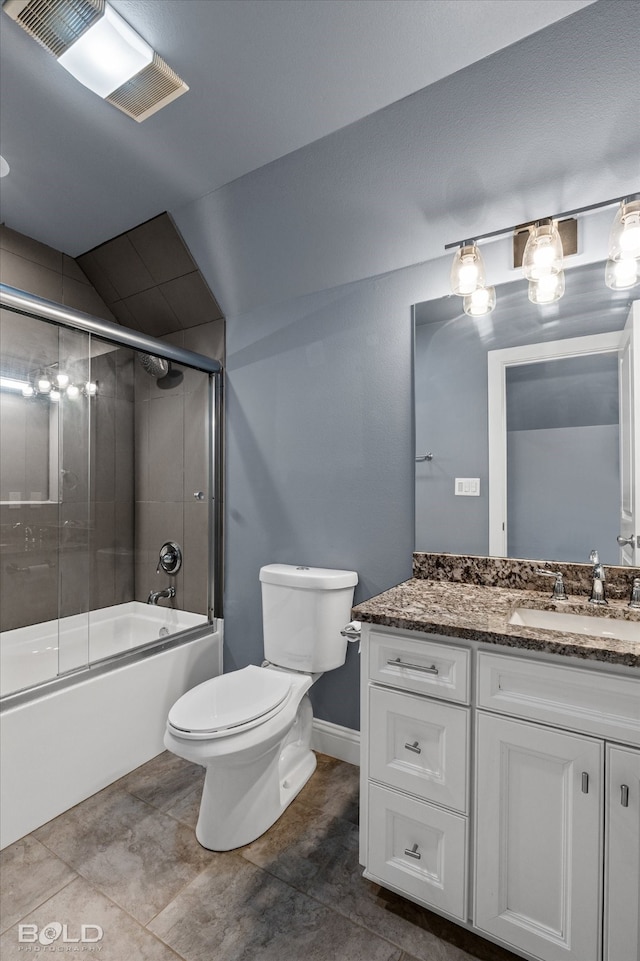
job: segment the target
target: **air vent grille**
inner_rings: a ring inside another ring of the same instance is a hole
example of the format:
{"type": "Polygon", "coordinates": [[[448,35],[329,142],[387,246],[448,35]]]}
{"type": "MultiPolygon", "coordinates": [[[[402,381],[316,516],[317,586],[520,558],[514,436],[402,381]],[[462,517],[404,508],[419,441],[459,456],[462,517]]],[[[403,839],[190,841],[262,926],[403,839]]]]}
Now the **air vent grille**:
{"type": "Polygon", "coordinates": [[[153,61],[136,75],[107,97],[107,101],[137,121],[141,122],[187,91],[189,87],[166,63],[162,58],[155,54],[153,61]]]}
{"type": "Polygon", "coordinates": [[[81,35],[89,27],[104,14],[105,0],[25,0],[9,0],[4,5],[3,10],[38,42],[57,57],[61,56],[81,35]]]}

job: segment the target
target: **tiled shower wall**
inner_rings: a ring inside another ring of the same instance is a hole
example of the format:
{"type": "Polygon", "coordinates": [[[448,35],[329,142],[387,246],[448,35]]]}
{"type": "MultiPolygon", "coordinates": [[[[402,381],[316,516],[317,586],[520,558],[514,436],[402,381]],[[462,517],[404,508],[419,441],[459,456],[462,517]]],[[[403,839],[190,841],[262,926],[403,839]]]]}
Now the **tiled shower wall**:
{"type": "MultiPolygon", "coordinates": [[[[196,491],[207,492],[206,434],[208,417],[207,376],[200,372],[185,370],[183,380],[170,389],[159,389],[155,380],[139,364],[135,364],[135,544],[135,599],[145,602],[150,592],[174,583],[177,595],[173,601],[162,600],[161,604],[206,615],[208,563],[207,502],[195,499],[196,491]],[[183,568],[175,578],[156,572],[159,549],[166,540],[176,541],[183,549],[183,568]]],[[[119,321],[124,325],[225,363],[225,323],[222,312],[169,215],[164,213],[80,256],[78,261],[119,321]]]]}
{"type": "MultiPolygon", "coordinates": [[[[101,393],[90,402],[94,439],[90,474],[83,422],[70,422],[71,410],[65,416],[65,473],[62,504],[0,506],[0,631],[133,599],[133,483],[132,478],[133,396],[121,395],[114,407],[117,350],[94,358],[92,376],[101,381],[101,393]],[[93,509],[88,508],[87,485],[90,481],[93,509]],[[128,434],[129,454],[121,447],[128,434]],[[121,483],[116,484],[116,469],[121,483]]],[[[72,258],[0,225],[0,281],[55,302],[114,321],[115,317],[72,258]]],[[[25,337],[37,337],[38,323],[25,319],[25,337]]],[[[25,466],[36,441],[32,438],[24,447],[25,466]]],[[[4,458],[0,470],[15,470],[15,464],[4,458]]],[[[81,335],[75,335],[77,349],[81,351],[81,335]]],[[[32,485],[24,479],[27,497],[32,485]]]]}

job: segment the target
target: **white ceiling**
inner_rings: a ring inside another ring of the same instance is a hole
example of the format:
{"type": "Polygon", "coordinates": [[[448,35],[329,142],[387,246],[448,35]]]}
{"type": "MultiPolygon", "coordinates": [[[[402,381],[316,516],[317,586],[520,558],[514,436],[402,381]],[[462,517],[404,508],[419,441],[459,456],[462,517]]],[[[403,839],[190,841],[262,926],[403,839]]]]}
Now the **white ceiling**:
{"type": "Polygon", "coordinates": [[[174,210],[256,169],[399,100],[587,6],[591,0],[249,0],[109,0],[120,13],[191,87],[187,94],[139,125],[80,85],[5,15],[0,15],[0,153],[10,162],[11,174],[0,181],[0,217],[8,226],[75,256],[165,210],[174,210]]]}

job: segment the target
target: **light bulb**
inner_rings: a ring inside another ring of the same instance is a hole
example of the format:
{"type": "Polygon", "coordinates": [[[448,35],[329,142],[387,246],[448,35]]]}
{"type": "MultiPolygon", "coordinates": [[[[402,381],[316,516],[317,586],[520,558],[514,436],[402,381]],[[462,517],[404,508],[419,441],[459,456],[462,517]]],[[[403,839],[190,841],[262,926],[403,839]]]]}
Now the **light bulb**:
{"type": "Polygon", "coordinates": [[[70,378],[67,374],[62,372],[58,372],[56,376],[56,381],[57,385],[60,389],[64,389],[68,386],[70,378]]]}
{"type": "Polygon", "coordinates": [[[542,278],[560,273],[562,269],[563,253],[561,239],[557,229],[551,220],[540,223],[531,231],[524,250],[522,265],[525,277],[531,281],[536,281],[542,278]]]}
{"type": "Polygon", "coordinates": [[[69,384],[66,391],[66,396],[71,399],[74,399],[78,397],[80,392],[78,387],[74,384],[69,384]]]}
{"type": "Polygon", "coordinates": [[[25,385],[22,389],[22,394],[25,398],[32,397],[35,392],[33,386],[29,384],[25,384],[25,385]]]}
{"type": "Polygon", "coordinates": [[[60,394],[58,390],[54,389],[52,389],[49,394],[49,398],[51,402],[56,402],[56,403],[60,401],[60,394]]]}
{"type": "Polygon", "coordinates": [[[495,287],[481,287],[464,297],[463,304],[464,312],[468,315],[473,317],[482,316],[490,313],[495,307],[496,302],[495,287]]]}
{"type": "Polygon", "coordinates": [[[640,260],[640,200],[636,200],[626,203],[622,203],[617,212],[610,232],[608,260],[617,261],[631,257],[640,260]]]}
{"type": "Polygon", "coordinates": [[[97,392],[97,383],[89,381],[85,383],[85,391],[88,396],[94,396],[97,392]]]}
{"type": "Polygon", "coordinates": [[[483,259],[475,243],[468,245],[462,245],[455,254],[451,270],[451,289],[454,294],[461,296],[467,296],[480,287],[484,287],[485,281],[485,272],[483,259]]]}
{"type": "Polygon", "coordinates": [[[45,371],[39,375],[37,382],[37,388],[40,393],[48,394],[51,391],[52,383],[48,375],[45,371]]]}
{"type": "Polygon", "coordinates": [[[561,298],[565,291],[564,271],[559,273],[545,276],[537,280],[530,281],[529,284],[528,296],[530,301],[535,304],[542,305],[553,303],[561,298]]]}
{"type": "Polygon", "coordinates": [[[631,288],[637,284],[640,280],[640,264],[632,257],[628,256],[619,260],[608,260],[605,269],[605,283],[609,288],[614,290],[631,288]]]}

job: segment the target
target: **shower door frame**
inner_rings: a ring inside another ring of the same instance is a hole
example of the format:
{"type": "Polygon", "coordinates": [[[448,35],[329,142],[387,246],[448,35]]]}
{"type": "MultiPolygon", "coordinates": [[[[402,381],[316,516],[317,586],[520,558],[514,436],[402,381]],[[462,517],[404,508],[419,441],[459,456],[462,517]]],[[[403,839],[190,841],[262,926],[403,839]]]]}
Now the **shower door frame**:
{"type": "MultiPolygon", "coordinates": [[[[208,374],[209,451],[208,476],[209,537],[208,542],[209,572],[207,605],[209,622],[201,628],[193,628],[161,644],[155,643],[127,654],[109,658],[109,663],[122,657],[128,661],[149,655],[159,648],[163,650],[217,628],[217,620],[223,617],[222,603],[223,593],[223,506],[224,450],[223,371],[220,361],[157,339],[143,333],[86,313],[80,312],[5,284],[0,283],[0,306],[24,315],[95,335],[111,343],[164,358],[208,374]]],[[[58,677],[15,695],[20,701],[35,695],[40,696],[45,688],[49,690],[63,686],[72,681],[78,673],[107,669],[112,665],[99,662],[95,667],[89,666],[58,677]]],[[[14,695],[7,695],[2,702],[9,701],[14,702],[14,695]]]]}

